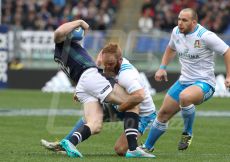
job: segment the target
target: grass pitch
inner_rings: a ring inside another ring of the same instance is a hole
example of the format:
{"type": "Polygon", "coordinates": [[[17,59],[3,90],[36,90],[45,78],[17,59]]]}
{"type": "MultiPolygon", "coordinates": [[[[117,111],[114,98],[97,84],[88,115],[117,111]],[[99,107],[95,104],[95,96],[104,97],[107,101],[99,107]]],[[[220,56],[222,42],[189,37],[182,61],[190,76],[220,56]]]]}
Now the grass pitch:
{"type": "MultiPolygon", "coordinates": [[[[185,151],[177,151],[177,146],[183,125],[180,117],[173,118],[173,119],[170,123],[169,129],[158,141],[156,145],[156,151],[153,153],[158,157],[155,159],[127,159],[117,156],[113,150],[113,145],[123,129],[122,122],[110,123],[105,123],[101,134],[93,136],[89,139],[78,146],[84,157],[83,159],[72,159],[62,155],[58,155],[42,148],[40,145],[40,139],[44,138],[49,140],[62,139],[75,123],[79,117],[75,116],[56,116],[51,128],[49,125],[50,117],[46,116],[0,116],[0,141],[1,145],[0,150],[0,161],[4,162],[7,161],[35,161],[33,162],[42,161],[63,161],[61,162],[70,161],[109,161],[119,162],[126,161],[194,161],[230,161],[230,131],[229,127],[230,119],[229,117],[197,117],[195,121],[194,130],[194,137],[190,148],[185,151]]],[[[56,105],[53,103],[55,98],[58,103],[56,104],[57,108],[80,108],[80,104],[75,104],[72,100],[72,94],[61,94],[55,97],[55,95],[46,93],[42,93],[38,91],[22,91],[18,90],[14,91],[10,90],[0,91],[0,110],[11,109],[43,109],[41,108],[48,109],[56,105]]],[[[203,104],[196,109],[204,111],[212,110],[230,111],[230,98],[214,98],[203,104]]],[[[163,101],[163,94],[160,94],[153,97],[158,108],[163,101]]],[[[146,134],[139,140],[143,142],[147,134],[146,134]]]]}

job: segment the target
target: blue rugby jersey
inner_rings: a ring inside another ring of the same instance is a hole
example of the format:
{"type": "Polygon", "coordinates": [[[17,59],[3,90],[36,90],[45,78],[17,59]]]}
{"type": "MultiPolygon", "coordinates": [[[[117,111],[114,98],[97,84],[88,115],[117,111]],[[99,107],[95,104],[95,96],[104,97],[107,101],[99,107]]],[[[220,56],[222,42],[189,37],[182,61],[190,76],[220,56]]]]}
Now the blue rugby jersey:
{"type": "Polygon", "coordinates": [[[75,41],[71,41],[65,40],[67,41],[55,44],[54,60],[60,65],[62,70],[66,73],[66,75],[70,78],[77,84],[78,81],[82,73],[87,69],[93,67],[97,67],[95,63],[86,50],[79,44],[75,41]]]}

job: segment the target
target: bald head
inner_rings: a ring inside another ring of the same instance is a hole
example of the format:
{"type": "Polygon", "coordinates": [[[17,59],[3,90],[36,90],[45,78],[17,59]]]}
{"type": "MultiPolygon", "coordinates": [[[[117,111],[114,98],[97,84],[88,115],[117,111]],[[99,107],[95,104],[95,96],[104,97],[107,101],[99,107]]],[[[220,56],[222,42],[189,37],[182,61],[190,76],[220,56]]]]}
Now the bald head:
{"type": "Polygon", "coordinates": [[[186,9],[182,9],[180,12],[181,15],[182,12],[186,12],[190,14],[191,14],[192,21],[193,20],[194,20],[198,21],[198,17],[196,11],[191,8],[184,8],[186,9]]]}
{"type": "Polygon", "coordinates": [[[191,33],[189,32],[193,32],[197,25],[198,17],[197,19],[197,14],[193,9],[189,8],[184,8],[186,9],[181,10],[178,17],[178,27],[181,33],[186,34],[191,33]]]}

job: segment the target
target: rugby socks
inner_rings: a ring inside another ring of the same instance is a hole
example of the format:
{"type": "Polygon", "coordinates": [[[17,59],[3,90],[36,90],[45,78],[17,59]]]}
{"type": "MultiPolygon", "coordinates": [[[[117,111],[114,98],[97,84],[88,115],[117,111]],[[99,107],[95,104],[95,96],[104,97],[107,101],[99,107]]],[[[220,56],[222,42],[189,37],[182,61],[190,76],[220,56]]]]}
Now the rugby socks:
{"type": "Polygon", "coordinates": [[[180,106],[181,110],[182,117],[184,121],[184,128],[183,132],[185,133],[185,132],[189,134],[191,137],[192,135],[192,130],[195,117],[195,107],[192,103],[191,105],[184,107],[180,106]]]}
{"type": "Polygon", "coordinates": [[[155,143],[160,136],[165,132],[168,127],[168,123],[163,123],[157,120],[157,117],[154,121],[150,130],[147,138],[145,142],[145,146],[148,150],[152,150],[154,146],[155,143]]]}
{"type": "Polygon", "coordinates": [[[138,146],[137,143],[138,127],[139,118],[138,114],[137,114],[133,112],[125,112],[124,123],[124,128],[128,143],[129,150],[131,151],[136,150],[137,146],[138,146]]]}
{"type": "Polygon", "coordinates": [[[83,125],[83,126],[78,129],[78,130],[74,132],[69,141],[74,145],[76,146],[77,144],[87,139],[91,134],[90,128],[86,125],[83,125]]]}
{"type": "Polygon", "coordinates": [[[81,119],[79,119],[77,123],[76,123],[74,127],[65,138],[65,139],[70,140],[71,137],[75,131],[76,131],[85,124],[86,124],[86,123],[82,117],[81,119]]]}

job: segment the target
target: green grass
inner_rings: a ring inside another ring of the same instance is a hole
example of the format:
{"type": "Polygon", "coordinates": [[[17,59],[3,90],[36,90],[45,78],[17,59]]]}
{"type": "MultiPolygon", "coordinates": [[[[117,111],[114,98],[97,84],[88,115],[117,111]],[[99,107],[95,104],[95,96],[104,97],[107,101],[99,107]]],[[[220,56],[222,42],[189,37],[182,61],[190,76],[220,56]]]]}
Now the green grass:
{"type": "MultiPolygon", "coordinates": [[[[56,108],[81,108],[80,104],[73,101],[73,94],[69,93],[57,93],[59,94],[51,93],[42,93],[41,91],[29,90],[0,90],[0,108],[15,109],[28,109],[32,108],[34,109],[38,108],[42,108],[46,109],[52,107],[52,103],[53,99],[56,102],[57,106],[56,108]]],[[[211,110],[222,111],[229,110],[230,112],[230,99],[228,98],[213,98],[198,106],[197,107],[198,110],[206,111],[207,110],[211,110]]],[[[164,97],[165,94],[161,93],[154,96],[153,97],[154,102],[156,105],[157,109],[159,109],[163,101],[164,97]]]]}
{"type": "MultiPolygon", "coordinates": [[[[228,118],[200,118],[199,116],[196,120],[194,135],[195,134],[193,142],[189,150],[182,152],[177,151],[177,143],[179,140],[181,128],[170,128],[166,134],[159,140],[156,146],[157,150],[153,153],[157,156],[157,161],[229,161],[230,155],[229,151],[230,149],[230,144],[229,140],[230,132],[228,128],[229,120],[228,118]]],[[[57,155],[42,148],[39,143],[40,139],[43,138],[51,140],[55,140],[57,138],[62,138],[67,132],[67,131],[57,134],[50,133],[46,128],[47,121],[47,117],[1,117],[0,120],[1,129],[0,127],[1,136],[0,140],[1,144],[0,155],[0,161],[35,161],[33,162],[42,161],[72,161],[73,159],[59,155],[57,155]]],[[[101,134],[92,137],[88,140],[80,144],[79,147],[84,156],[83,161],[131,161],[131,160],[116,156],[113,150],[113,145],[122,130],[122,122],[116,123],[106,123],[101,134]]],[[[58,126],[62,126],[64,121],[67,127],[73,125],[76,117],[58,117],[59,119],[55,124],[58,126]]],[[[150,161],[150,159],[140,160],[143,161],[150,161]]],[[[136,158],[132,161],[138,161],[136,158]]],[[[175,121],[179,121],[176,117],[175,121]]]]}
{"type": "Polygon", "coordinates": [[[80,103],[73,102],[73,94],[69,93],[60,93],[56,94],[52,93],[43,93],[40,91],[36,90],[1,90],[0,93],[0,108],[15,109],[21,109],[19,108],[27,109],[31,108],[35,109],[37,108],[41,109],[45,108],[45,109],[50,108],[53,98],[57,97],[60,99],[55,101],[59,103],[57,108],[71,108],[80,107],[80,103]]]}
{"type": "MultiPolygon", "coordinates": [[[[55,154],[46,150],[41,147],[39,142],[41,138],[52,140],[63,138],[71,128],[79,117],[73,116],[56,116],[53,124],[52,122],[50,129],[49,117],[19,116],[10,117],[4,116],[0,116],[0,141],[1,145],[0,150],[0,161],[15,161],[19,162],[30,161],[36,162],[45,161],[56,162],[79,161],[79,160],[88,162],[95,161],[121,162],[126,161],[165,161],[167,162],[176,161],[180,162],[185,161],[229,161],[230,157],[230,131],[229,127],[230,117],[197,117],[194,126],[194,138],[191,147],[186,151],[181,152],[177,150],[177,144],[180,138],[181,130],[183,125],[181,118],[174,118],[170,123],[169,129],[165,135],[157,142],[155,154],[158,159],[124,159],[126,158],[116,156],[113,150],[113,145],[119,135],[123,131],[122,122],[112,123],[105,123],[101,134],[90,137],[90,139],[80,144],[79,149],[82,153],[84,157],[83,159],[72,159],[65,156],[55,154]],[[49,124],[49,130],[47,127],[49,124]]],[[[56,95],[34,91],[5,90],[0,92],[0,109],[37,108],[50,108],[53,99],[56,95]]],[[[198,107],[201,110],[222,110],[229,111],[230,106],[230,102],[229,98],[214,98],[198,107]]],[[[80,104],[75,104],[72,100],[72,94],[60,94],[58,102],[58,108],[79,108],[80,104]]],[[[162,101],[164,94],[160,94],[154,97],[157,107],[159,107],[162,101]]],[[[139,140],[144,142],[146,135],[139,140]]]]}

